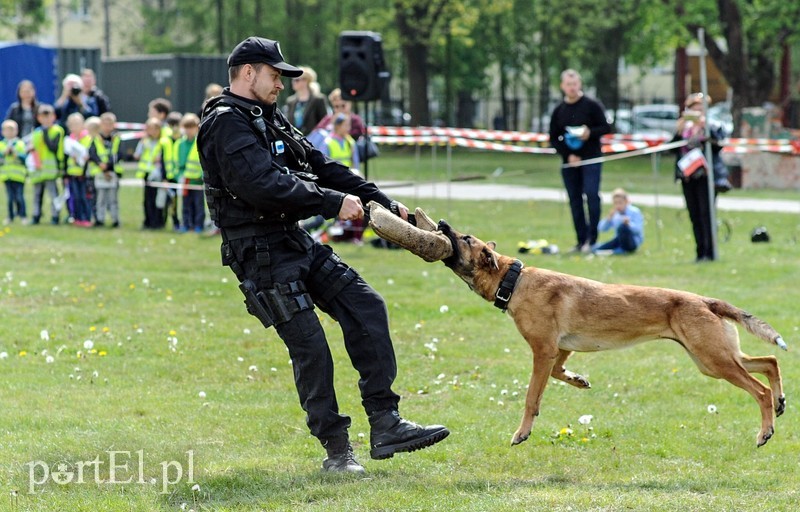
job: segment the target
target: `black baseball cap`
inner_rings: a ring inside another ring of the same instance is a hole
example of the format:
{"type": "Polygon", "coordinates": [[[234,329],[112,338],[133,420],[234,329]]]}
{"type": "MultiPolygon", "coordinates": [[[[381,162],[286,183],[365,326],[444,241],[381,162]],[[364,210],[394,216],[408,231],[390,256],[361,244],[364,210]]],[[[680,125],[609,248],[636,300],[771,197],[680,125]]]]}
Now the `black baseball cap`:
{"type": "Polygon", "coordinates": [[[227,63],[228,67],[238,66],[244,64],[265,63],[281,71],[283,75],[292,78],[299,77],[303,74],[302,70],[285,62],[284,58],[281,51],[279,42],[264,38],[252,36],[239,43],[232,51],[228,58],[227,63]]]}

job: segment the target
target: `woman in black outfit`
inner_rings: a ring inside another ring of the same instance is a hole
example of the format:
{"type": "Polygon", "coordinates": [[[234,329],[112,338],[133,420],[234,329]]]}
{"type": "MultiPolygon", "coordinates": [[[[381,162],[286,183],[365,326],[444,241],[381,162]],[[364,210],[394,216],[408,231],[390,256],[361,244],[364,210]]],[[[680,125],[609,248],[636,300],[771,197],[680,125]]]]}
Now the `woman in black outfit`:
{"type": "MultiPolygon", "coordinates": [[[[710,212],[711,207],[708,190],[708,171],[702,167],[687,177],[676,162],[675,175],[681,182],[686,204],[692,225],[696,246],[696,262],[714,261],[714,253],[710,212]]],[[[678,161],[694,148],[704,151],[706,139],[705,126],[707,121],[703,106],[703,93],[693,93],[686,98],[684,112],[678,121],[675,135],[672,141],[687,140],[688,144],[678,149],[678,161]]],[[[712,163],[715,188],[715,199],[717,193],[730,190],[731,186],[728,180],[728,170],[721,158],[722,142],[726,137],[723,127],[715,123],[710,125],[710,138],[712,150],[712,163]]],[[[711,98],[707,97],[707,103],[711,104],[711,98]]]]}

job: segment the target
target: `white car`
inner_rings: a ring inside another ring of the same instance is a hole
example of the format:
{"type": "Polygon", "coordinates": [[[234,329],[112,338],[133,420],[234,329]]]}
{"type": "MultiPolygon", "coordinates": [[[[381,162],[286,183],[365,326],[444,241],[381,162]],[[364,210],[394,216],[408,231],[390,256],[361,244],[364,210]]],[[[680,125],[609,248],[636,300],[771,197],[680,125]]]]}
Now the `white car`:
{"type": "Polygon", "coordinates": [[[674,132],[677,121],[680,115],[680,110],[678,106],[673,104],[652,104],[644,105],[634,106],[632,110],[632,133],[637,134],[649,134],[670,137],[674,132]]]}

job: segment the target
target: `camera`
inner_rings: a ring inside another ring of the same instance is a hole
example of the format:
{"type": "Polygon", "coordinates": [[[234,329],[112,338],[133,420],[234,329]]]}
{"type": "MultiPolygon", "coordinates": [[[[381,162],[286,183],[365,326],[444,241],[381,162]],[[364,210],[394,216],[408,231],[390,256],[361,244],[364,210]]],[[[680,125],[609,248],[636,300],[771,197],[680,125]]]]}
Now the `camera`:
{"type": "Polygon", "coordinates": [[[81,94],[82,90],[82,88],[77,86],[73,86],[71,89],[71,95],[73,96],[77,96],[81,94]]]}

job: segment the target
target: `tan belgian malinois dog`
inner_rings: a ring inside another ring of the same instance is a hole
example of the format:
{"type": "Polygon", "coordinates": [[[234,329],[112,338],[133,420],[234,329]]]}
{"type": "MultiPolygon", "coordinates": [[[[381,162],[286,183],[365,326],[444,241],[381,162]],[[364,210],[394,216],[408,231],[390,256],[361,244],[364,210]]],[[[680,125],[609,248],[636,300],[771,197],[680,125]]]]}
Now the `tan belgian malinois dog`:
{"type": "Polygon", "coordinates": [[[756,445],[763,446],[774,433],[774,418],[784,412],[786,404],[777,359],[773,356],[751,357],[741,352],[737,329],[730,321],[741,324],[751,334],[786,350],[786,345],[780,335],[767,323],[724,301],[677,290],[604,283],[538,268],[522,266],[516,259],[496,253],[494,242],[486,243],[472,236],[459,233],[441,220],[437,227],[452,243],[452,255],[442,260],[480,296],[507,310],[533,352],[533,371],[527,392],[524,415],[511,441],[513,446],[525,441],[530,435],[534,419],[539,413],[542,396],[550,376],[580,388],[590,388],[587,378],[566,369],[565,364],[573,352],[590,352],[621,348],[649,340],[670,339],[682,345],[704,375],[724,379],[750,393],[761,409],[762,421],[756,445]],[[769,381],[769,388],[750,373],[764,374],[769,381]]]}

